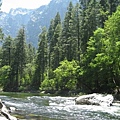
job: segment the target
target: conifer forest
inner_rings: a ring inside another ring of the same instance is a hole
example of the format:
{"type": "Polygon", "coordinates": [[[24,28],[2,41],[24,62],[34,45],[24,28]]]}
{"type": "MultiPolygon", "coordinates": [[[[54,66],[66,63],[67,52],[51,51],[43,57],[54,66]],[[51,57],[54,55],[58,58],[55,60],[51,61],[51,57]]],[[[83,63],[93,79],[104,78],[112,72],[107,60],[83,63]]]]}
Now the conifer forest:
{"type": "Polygon", "coordinates": [[[67,92],[71,91],[87,93],[94,93],[92,92],[101,93],[120,93],[120,6],[120,0],[80,0],[75,6],[70,2],[65,15],[64,20],[61,20],[60,14],[58,12],[56,15],[50,22],[49,28],[43,27],[42,31],[39,35],[38,46],[34,47],[30,42],[26,42],[26,34],[25,27],[21,25],[21,28],[18,32],[17,37],[13,38],[9,35],[6,37],[0,28],[0,87],[5,91],[13,92],[20,91],[36,91],[67,92]]]}

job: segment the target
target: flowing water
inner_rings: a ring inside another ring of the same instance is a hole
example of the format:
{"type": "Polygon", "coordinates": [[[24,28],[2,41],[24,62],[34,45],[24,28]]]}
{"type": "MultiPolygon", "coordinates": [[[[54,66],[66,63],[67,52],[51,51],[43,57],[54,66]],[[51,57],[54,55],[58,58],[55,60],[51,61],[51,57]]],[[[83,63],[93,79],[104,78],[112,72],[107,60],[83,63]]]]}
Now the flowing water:
{"type": "Polygon", "coordinates": [[[89,105],[75,105],[75,97],[69,97],[51,96],[43,96],[36,94],[15,93],[14,93],[1,93],[0,96],[0,100],[1,98],[3,102],[4,101],[7,106],[12,106],[16,108],[18,110],[13,114],[21,120],[120,120],[120,104],[115,103],[113,106],[109,107],[105,107],[89,105]]]}

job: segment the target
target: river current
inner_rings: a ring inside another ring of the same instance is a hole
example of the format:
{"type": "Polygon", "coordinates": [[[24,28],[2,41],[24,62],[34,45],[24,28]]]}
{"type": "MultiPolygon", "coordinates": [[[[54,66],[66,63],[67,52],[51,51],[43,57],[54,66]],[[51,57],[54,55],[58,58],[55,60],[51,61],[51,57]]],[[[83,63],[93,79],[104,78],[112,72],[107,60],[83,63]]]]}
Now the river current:
{"type": "Polygon", "coordinates": [[[120,120],[120,104],[116,103],[112,104],[114,105],[110,107],[99,106],[89,105],[75,105],[75,97],[70,97],[52,96],[43,96],[32,94],[27,94],[27,95],[23,93],[24,94],[18,93],[9,93],[5,94],[1,94],[0,96],[0,99],[5,102],[6,105],[14,107],[18,110],[13,114],[21,120],[120,120]]]}

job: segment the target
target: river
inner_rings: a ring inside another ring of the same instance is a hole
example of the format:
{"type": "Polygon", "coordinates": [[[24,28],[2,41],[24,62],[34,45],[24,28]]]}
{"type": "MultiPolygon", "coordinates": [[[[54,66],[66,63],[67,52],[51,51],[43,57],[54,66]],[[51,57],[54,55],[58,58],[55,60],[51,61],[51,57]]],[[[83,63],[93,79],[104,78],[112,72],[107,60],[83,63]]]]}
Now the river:
{"type": "Polygon", "coordinates": [[[112,104],[114,105],[110,107],[105,107],[90,105],[75,105],[75,100],[74,102],[75,97],[70,97],[52,96],[45,96],[37,94],[25,93],[0,93],[0,100],[1,98],[3,102],[4,101],[7,106],[12,106],[16,108],[18,110],[13,114],[21,120],[120,120],[120,104],[116,103],[112,104]]]}

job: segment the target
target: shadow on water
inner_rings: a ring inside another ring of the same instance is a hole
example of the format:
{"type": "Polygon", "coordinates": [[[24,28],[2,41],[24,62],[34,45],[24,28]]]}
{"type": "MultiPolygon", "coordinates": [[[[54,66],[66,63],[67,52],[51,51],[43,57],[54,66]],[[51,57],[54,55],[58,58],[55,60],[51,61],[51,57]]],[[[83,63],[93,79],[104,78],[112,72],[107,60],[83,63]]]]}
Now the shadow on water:
{"type": "Polygon", "coordinates": [[[44,96],[46,94],[38,93],[27,93],[13,92],[0,92],[0,95],[5,96],[16,98],[25,98],[29,96],[29,97],[34,96],[44,96]]]}
{"type": "Polygon", "coordinates": [[[58,120],[60,119],[48,118],[50,117],[38,116],[33,114],[25,115],[27,116],[18,114],[13,114],[14,116],[20,120],[58,120]]]}

